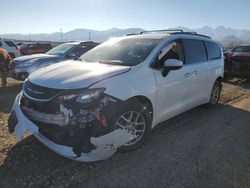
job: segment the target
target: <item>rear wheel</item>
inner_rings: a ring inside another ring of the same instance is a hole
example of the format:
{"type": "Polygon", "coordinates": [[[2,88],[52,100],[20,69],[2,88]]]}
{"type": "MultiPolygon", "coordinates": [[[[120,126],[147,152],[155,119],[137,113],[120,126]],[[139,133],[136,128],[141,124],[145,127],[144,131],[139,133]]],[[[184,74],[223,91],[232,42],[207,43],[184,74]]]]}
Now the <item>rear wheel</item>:
{"type": "Polygon", "coordinates": [[[220,98],[221,90],[222,86],[221,81],[217,80],[216,80],[214,84],[211,92],[210,99],[206,106],[208,107],[212,107],[216,105],[216,103],[217,105],[220,98]]]}
{"type": "Polygon", "coordinates": [[[120,151],[129,151],[137,148],[144,143],[149,136],[150,136],[151,130],[151,119],[152,121],[151,115],[147,110],[144,105],[138,102],[132,102],[132,101],[125,105],[125,106],[122,110],[117,113],[113,119],[112,123],[115,129],[123,129],[127,130],[137,137],[119,148],[120,151]]]}

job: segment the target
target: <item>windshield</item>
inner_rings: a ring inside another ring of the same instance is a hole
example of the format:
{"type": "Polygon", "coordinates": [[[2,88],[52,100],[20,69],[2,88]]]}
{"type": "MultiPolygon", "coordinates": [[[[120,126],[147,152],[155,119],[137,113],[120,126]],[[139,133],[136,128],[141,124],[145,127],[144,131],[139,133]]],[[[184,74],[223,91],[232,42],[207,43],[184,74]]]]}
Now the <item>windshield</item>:
{"type": "Polygon", "coordinates": [[[62,55],[66,53],[68,51],[77,44],[64,43],[66,44],[62,44],[48,51],[46,54],[51,55],[62,55]]]}
{"type": "Polygon", "coordinates": [[[22,44],[20,47],[20,49],[26,48],[29,44],[22,44]]]}
{"type": "Polygon", "coordinates": [[[158,43],[160,39],[156,39],[134,38],[129,38],[123,39],[117,38],[113,38],[106,42],[91,50],[83,55],[79,58],[83,61],[90,62],[97,62],[111,64],[115,64],[127,66],[134,66],[144,61],[149,54],[158,43]]]}
{"type": "Polygon", "coordinates": [[[250,52],[250,46],[240,46],[242,47],[237,47],[233,49],[233,52],[250,52]]]}

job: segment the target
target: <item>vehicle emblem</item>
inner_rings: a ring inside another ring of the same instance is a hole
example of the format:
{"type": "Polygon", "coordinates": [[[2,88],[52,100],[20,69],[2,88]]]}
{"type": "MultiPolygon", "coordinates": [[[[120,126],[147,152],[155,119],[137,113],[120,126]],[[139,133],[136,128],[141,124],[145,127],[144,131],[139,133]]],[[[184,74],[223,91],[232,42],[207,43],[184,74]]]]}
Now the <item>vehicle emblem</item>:
{"type": "Polygon", "coordinates": [[[36,94],[44,94],[44,92],[37,91],[30,88],[27,88],[31,93],[36,94]]]}

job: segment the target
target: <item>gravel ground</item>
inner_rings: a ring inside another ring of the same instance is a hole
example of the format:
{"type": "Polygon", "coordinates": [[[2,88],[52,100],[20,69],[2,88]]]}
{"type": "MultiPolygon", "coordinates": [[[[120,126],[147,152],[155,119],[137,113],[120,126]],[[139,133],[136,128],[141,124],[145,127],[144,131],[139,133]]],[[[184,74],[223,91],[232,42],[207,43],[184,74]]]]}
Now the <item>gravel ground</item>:
{"type": "Polygon", "coordinates": [[[163,123],[154,130],[152,136],[143,147],[135,151],[128,153],[118,153],[108,160],[91,163],[81,163],[72,161],[61,157],[48,149],[44,146],[32,136],[27,135],[24,140],[18,143],[14,136],[9,134],[6,127],[6,122],[15,96],[21,88],[21,83],[11,81],[9,87],[5,89],[0,88],[0,187],[6,188],[11,187],[198,187],[221,187],[250,187],[250,81],[242,79],[234,79],[229,82],[223,84],[223,90],[220,104],[216,107],[212,109],[206,109],[202,107],[197,108],[184,113],[163,123]]]}

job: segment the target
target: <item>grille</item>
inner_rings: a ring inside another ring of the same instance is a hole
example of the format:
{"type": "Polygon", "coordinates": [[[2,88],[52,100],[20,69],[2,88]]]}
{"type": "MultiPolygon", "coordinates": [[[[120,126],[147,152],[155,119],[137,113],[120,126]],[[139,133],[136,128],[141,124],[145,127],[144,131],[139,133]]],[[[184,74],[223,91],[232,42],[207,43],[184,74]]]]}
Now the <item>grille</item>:
{"type": "Polygon", "coordinates": [[[33,101],[25,96],[24,94],[21,99],[21,107],[24,107],[31,108],[37,111],[45,113],[54,114],[58,113],[60,109],[59,103],[58,105],[56,102],[52,101],[41,102],[33,101]]]}
{"type": "Polygon", "coordinates": [[[65,90],[59,89],[55,89],[39,86],[34,84],[28,80],[24,83],[24,87],[23,88],[26,94],[32,98],[37,99],[48,100],[54,97],[65,90]]]}

